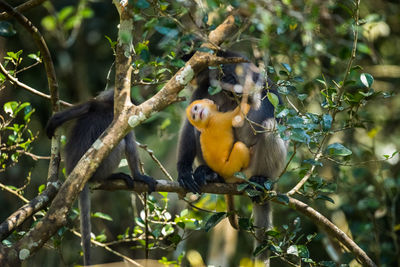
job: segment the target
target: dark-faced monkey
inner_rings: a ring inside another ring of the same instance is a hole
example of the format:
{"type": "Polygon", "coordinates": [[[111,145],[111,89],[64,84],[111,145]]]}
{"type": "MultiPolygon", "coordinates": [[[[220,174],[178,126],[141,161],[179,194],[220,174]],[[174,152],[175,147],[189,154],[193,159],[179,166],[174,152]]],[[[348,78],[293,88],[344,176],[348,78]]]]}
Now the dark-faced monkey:
{"type": "MultiPolygon", "coordinates": [[[[287,144],[273,131],[276,127],[276,121],[274,117],[274,107],[269,101],[267,95],[268,91],[277,95],[276,86],[271,80],[265,80],[259,69],[253,63],[241,63],[239,64],[224,64],[220,68],[206,69],[197,75],[196,80],[197,87],[191,96],[191,102],[206,98],[212,100],[219,108],[220,112],[232,111],[237,107],[239,102],[237,98],[244,92],[249,92],[249,103],[251,107],[247,114],[247,118],[242,127],[233,128],[235,141],[243,143],[251,150],[251,157],[247,168],[241,171],[251,180],[261,183],[266,180],[277,178],[285,166],[287,151],[287,144]],[[211,95],[208,88],[220,86],[222,89],[219,93],[211,95]]],[[[207,182],[221,181],[220,177],[207,165],[201,150],[200,133],[187,119],[182,126],[179,143],[177,168],[178,172],[178,180],[181,185],[192,192],[200,193],[200,187],[207,182]],[[199,164],[194,173],[192,168],[195,158],[199,164]]],[[[264,239],[265,230],[271,227],[272,221],[269,203],[259,203],[253,202],[253,216],[258,241],[264,239]]],[[[219,51],[216,55],[226,57],[239,57],[236,53],[219,51]]],[[[268,264],[268,255],[266,251],[258,258],[268,264]]]]}
{"type": "MultiPolygon", "coordinates": [[[[66,122],[71,120],[76,119],[75,125],[71,128],[65,148],[65,163],[66,173],[69,174],[83,155],[111,123],[113,119],[113,101],[114,97],[113,90],[106,90],[96,97],[86,102],[82,103],[55,114],[51,117],[46,127],[47,136],[51,138],[57,128],[66,122]]],[[[89,181],[103,181],[109,179],[123,179],[129,187],[133,187],[133,181],[141,181],[145,183],[149,186],[150,191],[154,190],[156,183],[154,179],[148,176],[141,174],[139,170],[139,159],[135,140],[134,133],[130,132],[124,138],[110,153],[103,161],[98,168],[89,181]],[[132,177],[124,173],[114,173],[118,166],[124,154],[126,158],[131,172],[132,177]]],[[[90,265],[90,237],[91,233],[90,212],[90,194],[88,185],[85,185],[79,199],[82,242],[84,257],[84,265],[90,265]]]]}

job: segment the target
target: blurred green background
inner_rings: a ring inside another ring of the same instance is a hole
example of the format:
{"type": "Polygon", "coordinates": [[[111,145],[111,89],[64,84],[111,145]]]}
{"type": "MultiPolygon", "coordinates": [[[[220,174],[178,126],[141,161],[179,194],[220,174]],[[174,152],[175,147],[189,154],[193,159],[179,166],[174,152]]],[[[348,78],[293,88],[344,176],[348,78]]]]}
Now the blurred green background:
{"type": "MultiPolygon", "coordinates": [[[[323,79],[333,88],[333,81],[340,82],[343,78],[353,45],[354,1],[289,0],[279,1],[227,1],[223,0],[171,1],[133,0],[135,17],[134,34],[135,57],[132,96],[139,103],[155,94],[184,63],[180,58],[199,47],[206,34],[226,18],[228,10],[238,8],[248,19],[239,22],[242,30],[223,47],[240,52],[265,69],[275,82],[292,81],[289,94],[283,98],[285,105],[290,106],[288,100],[302,112],[324,114],[323,79]],[[290,65],[289,70],[282,63],[290,65]]],[[[400,228],[400,164],[398,155],[393,155],[400,147],[400,100],[398,93],[400,82],[400,8],[398,1],[362,0],[359,8],[360,22],[356,57],[353,66],[361,66],[350,73],[346,91],[355,93],[360,87],[360,73],[368,73],[374,77],[373,88],[377,94],[359,101],[356,108],[338,115],[336,128],[346,128],[332,136],[330,142],[340,142],[352,151],[352,155],[336,161],[325,157],[308,185],[312,189],[319,188],[335,203],[318,199],[308,202],[348,234],[381,266],[400,266],[399,232],[400,228]]],[[[59,85],[60,98],[71,103],[85,101],[107,87],[112,88],[114,76],[112,42],[116,40],[119,20],[118,14],[111,1],[62,1],[49,1],[24,13],[42,32],[52,54],[59,85]]],[[[183,265],[195,264],[198,252],[205,264],[233,266],[250,266],[247,259],[252,255],[253,237],[244,231],[237,233],[229,230],[226,222],[222,222],[218,229],[207,233],[203,230],[188,230],[186,237],[176,248],[164,239],[163,248],[150,250],[150,258],[175,260],[184,251],[183,265]]],[[[137,140],[151,149],[173,177],[177,177],[176,166],[176,152],[179,129],[187,102],[179,102],[163,110],[135,129],[137,140]]],[[[105,234],[108,242],[114,240],[128,228],[132,229],[139,224],[134,218],[142,205],[128,192],[96,192],[92,194],[92,212],[101,212],[112,217],[113,221],[93,217],[93,232],[97,235],[105,234]]],[[[50,154],[50,143],[43,131],[51,112],[49,101],[4,81],[3,75],[0,90],[0,105],[12,101],[29,102],[34,110],[29,125],[35,139],[27,149],[35,155],[46,156],[50,154]]],[[[19,188],[29,183],[23,190],[23,194],[28,200],[37,195],[39,186],[46,183],[48,160],[43,159],[35,160],[22,152],[15,161],[8,159],[0,172],[0,183],[19,188]]],[[[285,225],[293,232],[292,226],[301,221],[301,229],[296,238],[304,241],[308,235],[317,234],[307,246],[311,258],[317,262],[331,261],[328,251],[335,250],[326,235],[311,221],[285,206],[273,204],[275,229],[284,232],[285,225]]],[[[70,266],[80,263],[80,240],[69,231],[62,232],[24,266],[70,266]]],[[[17,34],[0,38],[0,53],[8,71],[20,70],[36,62],[27,55],[38,52],[28,33],[13,20],[9,20],[17,34]],[[6,52],[20,52],[23,59],[16,68],[8,57],[14,57],[6,52]]],[[[277,183],[278,191],[285,192],[293,187],[308,167],[303,161],[312,158],[312,148],[301,145],[286,172],[277,183]]],[[[44,93],[48,93],[44,66],[40,64],[17,74],[19,80],[44,93]]],[[[168,194],[168,211],[173,217],[185,209],[191,210],[182,217],[202,219],[210,215],[204,212],[195,212],[174,194],[168,194]]],[[[15,196],[3,190],[0,192],[1,222],[24,203],[15,196]]],[[[146,173],[158,179],[167,179],[146,151],[139,149],[146,173]]],[[[196,206],[219,211],[224,211],[223,197],[207,195],[196,201],[196,206]]],[[[134,258],[144,258],[143,249],[131,249],[137,242],[126,243],[112,247],[134,258]]],[[[94,248],[95,263],[118,261],[120,258],[100,248],[94,248]]],[[[251,203],[246,197],[235,197],[241,216],[250,217],[251,203]]],[[[333,253],[342,257],[341,263],[358,266],[350,254],[333,253]]],[[[0,133],[3,148],[10,133],[3,129],[0,133]]],[[[272,266],[286,266],[278,257],[272,261],[272,266]]],[[[191,88],[186,88],[180,95],[190,97],[191,88]]],[[[27,230],[32,222],[27,222],[20,230],[27,230]]],[[[154,194],[158,201],[163,202],[160,194],[154,194]]],[[[14,7],[24,1],[11,1],[14,7]]],[[[293,151],[293,141],[289,145],[290,156],[293,151]]]]}

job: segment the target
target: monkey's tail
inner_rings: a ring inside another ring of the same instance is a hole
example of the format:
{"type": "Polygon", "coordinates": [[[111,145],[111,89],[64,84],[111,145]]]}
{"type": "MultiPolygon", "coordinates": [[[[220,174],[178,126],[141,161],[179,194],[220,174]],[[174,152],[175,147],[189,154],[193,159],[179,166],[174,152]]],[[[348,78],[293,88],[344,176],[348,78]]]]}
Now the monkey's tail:
{"type": "Polygon", "coordinates": [[[90,200],[90,193],[89,186],[86,184],[79,197],[80,219],[80,223],[81,239],[83,252],[84,262],[84,266],[89,265],[90,265],[90,252],[91,232],[90,211],[91,207],[90,200]]]}
{"type": "Polygon", "coordinates": [[[238,220],[238,218],[235,212],[234,199],[235,198],[231,195],[225,195],[225,199],[227,207],[228,217],[228,219],[232,227],[237,230],[239,229],[238,220]]]}

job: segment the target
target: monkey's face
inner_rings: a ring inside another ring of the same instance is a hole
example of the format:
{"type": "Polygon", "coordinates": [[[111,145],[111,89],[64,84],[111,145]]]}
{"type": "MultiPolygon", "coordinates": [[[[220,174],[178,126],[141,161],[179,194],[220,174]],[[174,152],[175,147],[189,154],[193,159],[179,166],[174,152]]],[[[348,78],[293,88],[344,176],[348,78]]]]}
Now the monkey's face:
{"type": "Polygon", "coordinates": [[[187,107],[186,112],[188,118],[191,124],[195,126],[198,130],[200,130],[206,127],[208,123],[210,116],[212,113],[217,111],[217,107],[212,100],[206,99],[201,99],[203,100],[198,100],[193,102],[187,107]]]}

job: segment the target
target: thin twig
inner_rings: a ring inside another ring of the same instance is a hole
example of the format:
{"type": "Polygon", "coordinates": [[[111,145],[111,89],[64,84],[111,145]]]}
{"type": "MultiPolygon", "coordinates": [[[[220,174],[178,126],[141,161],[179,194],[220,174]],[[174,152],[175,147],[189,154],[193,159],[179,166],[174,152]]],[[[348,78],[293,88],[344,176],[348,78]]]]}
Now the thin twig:
{"type": "Polygon", "coordinates": [[[156,157],[154,154],[153,150],[149,149],[147,145],[143,144],[140,143],[136,141],[137,145],[141,148],[145,150],[156,163],[160,168],[162,171],[170,181],[174,181],[174,179],[172,177],[165,168],[162,164],[156,157]]]}
{"type": "Polygon", "coordinates": [[[41,61],[37,61],[31,65],[28,66],[23,68],[16,71],[15,70],[15,74],[17,74],[23,72],[32,68],[36,66],[41,63],[41,61]]]}
{"type": "Polygon", "coordinates": [[[24,197],[14,190],[5,185],[1,183],[0,184],[0,188],[1,188],[6,191],[16,196],[26,203],[27,203],[30,201],[24,197]]]}
{"type": "MultiPolygon", "coordinates": [[[[132,265],[143,267],[143,265],[142,265],[130,258],[112,249],[106,245],[102,243],[95,240],[91,239],[91,243],[92,243],[97,246],[101,247],[114,254],[122,258],[130,263],[134,264],[132,265]]],[[[81,238],[81,234],[74,230],[70,230],[71,232],[80,238],[81,238]]]]}
{"type": "MultiPolygon", "coordinates": [[[[4,67],[0,62],[0,71],[9,79],[11,83],[15,84],[20,87],[30,92],[39,96],[47,99],[51,99],[51,96],[41,92],[21,82],[16,78],[11,75],[10,74],[4,67]]],[[[65,105],[63,106],[69,107],[73,105],[69,103],[62,100],[60,100],[60,104],[65,105]]]]}
{"type": "Polygon", "coordinates": [[[278,179],[281,178],[281,177],[286,171],[291,162],[296,154],[297,150],[296,152],[297,148],[297,143],[295,142],[293,143],[294,149],[293,147],[293,152],[285,167],[282,171],[280,175],[279,174],[278,179]]]}

